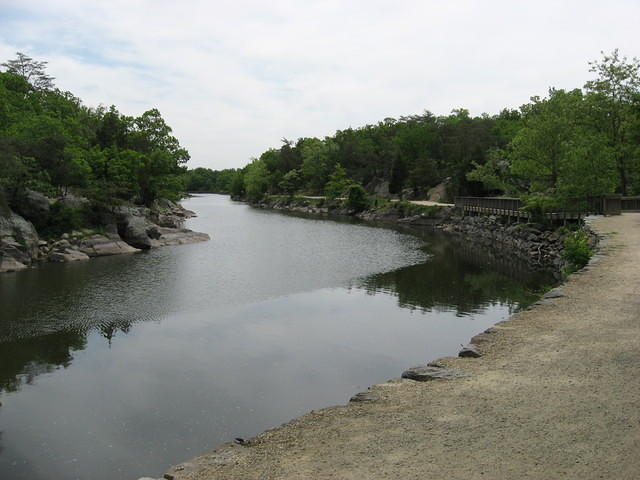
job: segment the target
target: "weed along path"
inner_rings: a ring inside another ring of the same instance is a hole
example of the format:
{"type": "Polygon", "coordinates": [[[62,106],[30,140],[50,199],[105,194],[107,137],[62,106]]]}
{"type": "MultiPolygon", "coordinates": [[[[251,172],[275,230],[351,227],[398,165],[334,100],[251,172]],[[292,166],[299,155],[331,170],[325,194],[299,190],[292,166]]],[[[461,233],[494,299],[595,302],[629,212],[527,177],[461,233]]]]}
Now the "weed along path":
{"type": "Polygon", "coordinates": [[[213,479],[536,479],[640,479],[640,350],[640,213],[593,219],[592,227],[604,236],[599,253],[585,270],[571,276],[565,284],[534,306],[499,324],[474,339],[482,358],[444,358],[437,361],[438,366],[463,370],[471,375],[423,382],[397,378],[370,388],[370,394],[346,405],[311,412],[283,426],[261,434],[246,442],[230,443],[170,470],[165,478],[206,480],[213,479]]]}

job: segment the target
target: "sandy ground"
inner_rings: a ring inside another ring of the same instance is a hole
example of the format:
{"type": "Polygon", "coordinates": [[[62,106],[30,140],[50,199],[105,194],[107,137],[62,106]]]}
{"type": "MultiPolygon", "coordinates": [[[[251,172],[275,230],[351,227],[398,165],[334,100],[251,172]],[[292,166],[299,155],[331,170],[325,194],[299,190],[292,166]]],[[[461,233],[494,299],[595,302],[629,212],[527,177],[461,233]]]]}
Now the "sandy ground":
{"type": "Polygon", "coordinates": [[[353,403],[312,412],[281,427],[261,434],[246,445],[228,444],[167,472],[176,479],[528,479],[640,479],[640,213],[595,219],[591,225],[604,236],[601,251],[587,268],[571,277],[560,289],[565,296],[549,299],[491,328],[479,345],[482,358],[440,358],[439,364],[471,372],[472,377],[424,382],[396,379],[370,387],[380,399],[366,403],[353,403]]]}
{"type": "Polygon", "coordinates": [[[429,206],[452,207],[456,205],[449,203],[445,203],[432,201],[424,200],[414,200],[409,202],[410,203],[418,205],[429,206]]]}

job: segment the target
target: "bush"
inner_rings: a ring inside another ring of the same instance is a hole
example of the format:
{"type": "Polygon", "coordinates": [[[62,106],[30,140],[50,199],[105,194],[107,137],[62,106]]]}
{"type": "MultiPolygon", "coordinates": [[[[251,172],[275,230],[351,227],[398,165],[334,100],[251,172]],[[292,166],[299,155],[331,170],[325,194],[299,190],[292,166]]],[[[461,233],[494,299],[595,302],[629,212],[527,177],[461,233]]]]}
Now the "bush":
{"type": "Polygon", "coordinates": [[[563,257],[569,261],[573,271],[580,269],[587,265],[593,253],[589,245],[588,238],[584,231],[578,230],[564,240],[564,248],[563,257]]]}
{"type": "Polygon", "coordinates": [[[524,205],[521,209],[531,214],[531,220],[535,223],[546,224],[546,214],[558,209],[558,205],[556,200],[550,197],[535,196],[524,199],[524,205]]]}
{"type": "Polygon", "coordinates": [[[348,187],[347,194],[346,207],[353,210],[357,212],[363,211],[369,207],[369,199],[367,194],[364,188],[359,184],[353,184],[348,187]]]}
{"type": "Polygon", "coordinates": [[[72,208],[64,206],[61,202],[57,202],[51,205],[49,216],[41,234],[44,238],[56,238],[65,233],[81,229],[87,224],[83,210],[72,208]]]}

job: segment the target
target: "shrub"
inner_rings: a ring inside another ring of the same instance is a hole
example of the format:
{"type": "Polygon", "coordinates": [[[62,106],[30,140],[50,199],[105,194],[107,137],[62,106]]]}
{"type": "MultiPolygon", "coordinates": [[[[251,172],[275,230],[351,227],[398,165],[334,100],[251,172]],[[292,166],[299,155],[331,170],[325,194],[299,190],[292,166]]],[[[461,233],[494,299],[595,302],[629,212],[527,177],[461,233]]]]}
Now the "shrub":
{"type": "Polygon", "coordinates": [[[364,188],[359,184],[353,184],[348,187],[347,194],[346,207],[353,210],[357,212],[363,211],[369,207],[369,199],[367,194],[364,188]]]}
{"type": "Polygon", "coordinates": [[[556,200],[550,197],[534,196],[524,199],[524,205],[521,209],[531,214],[531,220],[536,223],[546,223],[546,213],[552,212],[558,208],[558,205],[556,200]]]}
{"type": "Polygon", "coordinates": [[[578,230],[564,240],[564,250],[563,255],[570,263],[573,271],[577,270],[586,266],[593,254],[588,242],[588,238],[584,231],[578,230]]]}
{"type": "Polygon", "coordinates": [[[65,233],[80,229],[87,224],[84,213],[81,209],[70,208],[65,206],[59,201],[51,205],[49,216],[41,234],[46,238],[55,238],[65,233]]]}

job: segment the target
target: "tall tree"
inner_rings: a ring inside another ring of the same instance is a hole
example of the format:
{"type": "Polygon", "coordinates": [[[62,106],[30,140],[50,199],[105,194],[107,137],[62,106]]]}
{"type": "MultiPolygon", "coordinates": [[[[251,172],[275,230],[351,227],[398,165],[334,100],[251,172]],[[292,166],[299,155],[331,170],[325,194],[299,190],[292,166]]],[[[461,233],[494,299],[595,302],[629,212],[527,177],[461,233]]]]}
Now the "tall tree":
{"type": "Polygon", "coordinates": [[[619,176],[619,186],[622,194],[627,194],[631,185],[630,170],[639,162],[637,143],[632,141],[631,133],[634,123],[638,121],[640,104],[640,63],[636,57],[630,61],[625,57],[620,55],[617,49],[607,56],[602,52],[603,58],[599,61],[590,62],[590,71],[597,74],[596,78],[587,82],[585,86],[592,108],[592,112],[597,128],[606,136],[608,144],[612,150],[619,176]]]}
{"type": "Polygon", "coordinates": [[[48,62],[44,61],[37,61],[25,54],[17,51],[15,60],[9,60],[1,65],[6,68],[7,72],[19,75],[26,79],[29,84],[36,90],[49,90],[54,88],[53,82],[54,78],[45,72],[46,66],[48,62]]]}

